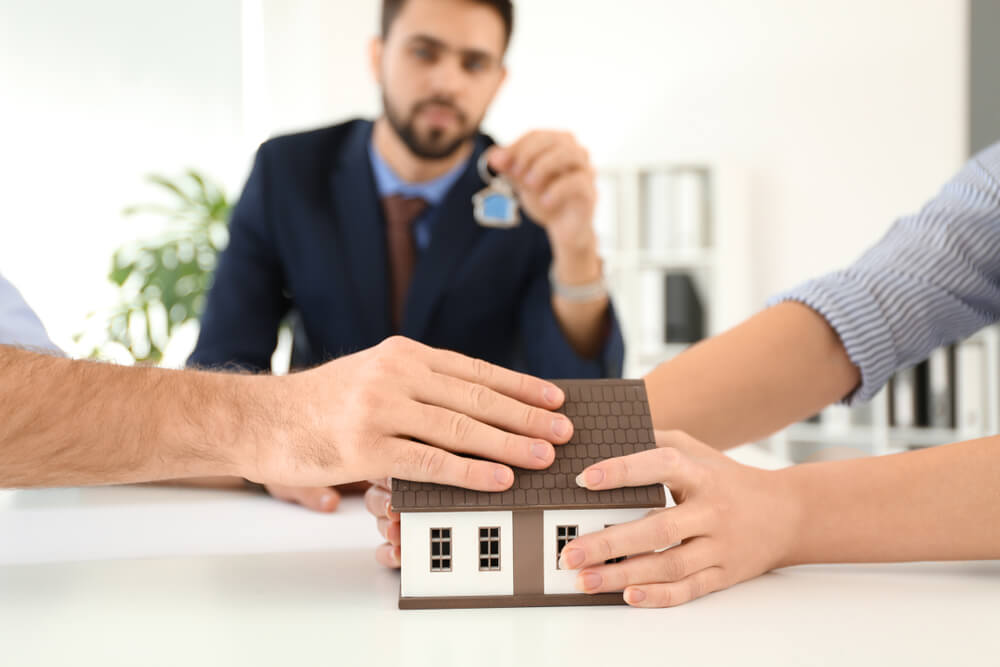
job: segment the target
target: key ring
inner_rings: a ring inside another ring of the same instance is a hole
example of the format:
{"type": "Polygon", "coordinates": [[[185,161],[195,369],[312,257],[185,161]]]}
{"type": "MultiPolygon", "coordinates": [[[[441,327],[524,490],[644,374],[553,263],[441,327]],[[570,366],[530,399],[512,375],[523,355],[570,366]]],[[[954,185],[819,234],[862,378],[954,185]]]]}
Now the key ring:
{"type": "Polygon", "coordinates": [[[480,177],[487,186],[473,196],[474,217],[479,225],[490,228],[509,229],[518,226],[520,222],[518,201],[512,187],[507,179],[500,175],[494,175],[489,168],[486,150],[478,157],[477,170],[480,177]]]}

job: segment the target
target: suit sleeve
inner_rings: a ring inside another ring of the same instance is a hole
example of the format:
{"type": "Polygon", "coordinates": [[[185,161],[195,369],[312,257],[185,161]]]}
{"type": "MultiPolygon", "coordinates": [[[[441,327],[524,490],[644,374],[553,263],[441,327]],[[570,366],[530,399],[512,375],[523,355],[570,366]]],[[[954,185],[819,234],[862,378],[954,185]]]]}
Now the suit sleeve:
{"type": "Polygon", "coordinates": [[[222,252],[201,320],[201,329],[196,347],[187,364],[202,367],[234,367],[256,371],[269,371],[271,357],[276,346],[278,327],[291,306],[284,292],[284,278],[268,207],[268,179],[265,143],[259,150],[244,190],[231,215],[229,244],[222,252]]]}
{"type": "Polygon", "coordinates": [[[525,372],[543,378],[587,379],[618,378],[622,375],[624,356],[624,343],[620,327],[611,301],[608,305],[606,338],[600,351],[596,358],[588,359],[578,355],[562,331],[551,304],[551,291],[548,274],[552,259],[549,245],[544,233],[539,230],[541,239],[537,243],[530,270],[531,272],[522,306],[520,327],[522,358],[525,372]]]}

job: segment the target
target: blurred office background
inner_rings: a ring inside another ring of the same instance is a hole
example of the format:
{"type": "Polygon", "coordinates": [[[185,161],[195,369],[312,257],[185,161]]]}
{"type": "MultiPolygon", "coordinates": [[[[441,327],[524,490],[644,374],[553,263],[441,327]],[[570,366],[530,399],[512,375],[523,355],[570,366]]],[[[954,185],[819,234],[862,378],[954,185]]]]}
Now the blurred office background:
{"type": "MultiPolygon", "coordinates": [[[[770,294],[850,261],[885,231],[893,219],[922,205],[956,170],[974,148],[1000,137],[997,85],[990,59],[995,56],[997,9],[985,0],[703,0],[695,3],[678,0],[520,0],[508,63],[511,75],[484,125],[501,143],[539,126],[573,131],[603,170],[630,169],[637,165],[701,164],[733,176],[712,213],[730,218],[717,222],[715,267],[731,267],[703,298],[726,300],[711,328],[717,330],[753,313],[770,294]]],[[[0,115],[5,135],[0,158],[0,270],[22,289],[59,345],[79,356],[90,351],[74,340],[90,312],[111,306],[117,297],[107,278],[111,253],[124,243],[153,234],[163,217],[123,218],[122,208],[160,196],[143,178],[152,171],[173,176],[192,166],[238,195],[256,147],[268,136],[378,113],[379,101],[367,61],[367,44],[377,30],[378,0],[180,0],[167,4],[113,0],[34,2],[2,0],[0,6],[0,115]]],[[[194,339],[190,330],[165,361],[180,364],[194,339]]]]}

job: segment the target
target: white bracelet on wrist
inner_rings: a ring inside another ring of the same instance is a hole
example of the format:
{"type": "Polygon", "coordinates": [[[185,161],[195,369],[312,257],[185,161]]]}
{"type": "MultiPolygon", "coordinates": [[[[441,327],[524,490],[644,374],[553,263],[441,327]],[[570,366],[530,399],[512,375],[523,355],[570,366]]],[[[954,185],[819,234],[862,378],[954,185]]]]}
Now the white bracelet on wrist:
{"type": "Polygon", "coordinates": [[[559,281],[556,276],[554,265],[549,272],[549,280],[552,293],[567,301],[581,303],[594,301],[608,296],[608,290],[603,276],[589,283],[578,285],[568,285],[559,281]]]}

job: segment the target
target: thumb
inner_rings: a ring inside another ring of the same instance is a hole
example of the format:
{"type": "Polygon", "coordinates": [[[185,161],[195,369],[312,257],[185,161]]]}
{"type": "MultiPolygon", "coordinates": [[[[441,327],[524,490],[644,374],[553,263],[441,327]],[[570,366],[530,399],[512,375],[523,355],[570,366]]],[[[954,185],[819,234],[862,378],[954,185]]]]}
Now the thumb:
{"type": "Polygon", "coordinates": [[[506,171],[510,168],[513,156],[509,149],[495,145],[487,150],[487,163],[489,167],[498,173],[502,173],[506,171]]]}
{"type": "Polygon", "coordinates": [[[671,489],[683,492],[696,486],[700,476],[700,465],[677,449],[668,447],[662,447],[633,454],[605,460],[592,465],[581,472],[577,479],[577,485],[593,490],[602,490],[625,487],[631,487],[662,483],[671,489]]]}
{"type": "Polygon", "coordinates": [[[277,485],[270,485],[266,487],[269,493],[275,498],[289,502],[296,503],[312,510],[325,513],[334,511],[339,504],[341,497],[338,491],[330,487],[292,487],[277,485]]]}

